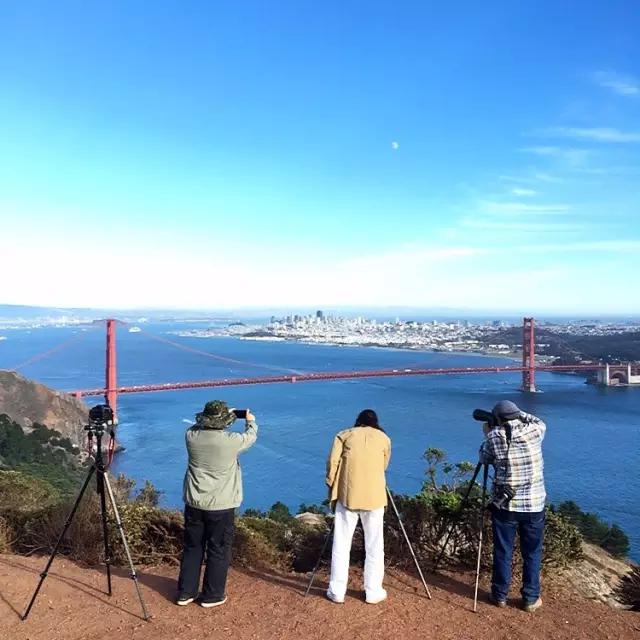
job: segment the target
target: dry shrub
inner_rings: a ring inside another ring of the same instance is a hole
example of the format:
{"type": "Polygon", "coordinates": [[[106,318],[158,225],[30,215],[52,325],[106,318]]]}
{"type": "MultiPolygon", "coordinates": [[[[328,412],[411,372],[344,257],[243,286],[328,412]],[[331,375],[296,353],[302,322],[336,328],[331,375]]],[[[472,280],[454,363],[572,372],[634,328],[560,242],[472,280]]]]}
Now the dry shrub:
{"type": "MultiPolygon", "coordinates": [[[[127,540],[133,560],[137,564],[168,562],[174,564],[178,562],[182,551],[184,523],[182,514],[177,511],[153,507],[141,502],[132,502],[121,505],[119,509],[127,540]]],[[[113,555],[116,562],[122,564],[126,562],[126,558],[120,535],[115,526],[115,521],[111,520],[110,538],[113,542],[113,555]]]]}
{"type": "MultiPolygon", "coordinates": [[[[265,531],[261,531],[255,527],[255,523],[248,522],[259,520],[258,518],[237,518],[236,523],[236,530],[233,545],[233,564],[240,566],[263,569],[290,570],[291,560],[290,554],[283,550],[279,549],[265,531]]],[[[270,534],[275,535],[274,528],[267,524],[266,529],[271,529],[270,534]]]]}
{"type": "Polygon", "coordinates": [[[622,604],[629,607],[634,611],[640,611],[640,566],[636,566],[626,575],[622,579],[615,592],[616,599],[622,604]]]}
{"type": "Polygon", "coordinates": [[[8,553],[13,550],[14,538],[15,534],[12,528],[9,523],[5,518],[0,516],[0,553],[8,553]]]}
{"type": "Polygon", "coordinates": [[[51,484],[46,481],[18,471],[0,471],[0,512],[23,513],[29,513],[49,506],[60,501],[60,494],[51,484]]]}

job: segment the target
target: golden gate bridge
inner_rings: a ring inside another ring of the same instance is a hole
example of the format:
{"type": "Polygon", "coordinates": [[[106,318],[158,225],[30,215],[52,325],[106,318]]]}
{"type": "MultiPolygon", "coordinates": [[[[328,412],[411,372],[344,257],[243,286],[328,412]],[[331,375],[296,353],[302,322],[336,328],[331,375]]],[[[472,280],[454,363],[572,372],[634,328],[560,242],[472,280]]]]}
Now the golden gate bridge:
{"type": "MultiPolygon", "coordinates": [[[[291,372],[251,377],[224,378],[207,380],[121,386],[117,386],[117,365],[116,330],[121,321],[114,319],[106,319],[106,345],[105,386],[100,388],[76,390],[70,393],[76,397],[103,396],[116,415],[118,397],[122,394],[130,394],[202,388],[227,387],[243,385],[253,385],[389,377],[465,374],[518,373],[522,375],[522,390],[526,392],[536,392],[535,382],[536,372],[568,372],[604,370],[608,365],[599,363],[562,365],[540,364],[535,362],[535,319],[524,317],[523,328],[522,363],[516,365],[469,367],[431,368],[401,368],[370,370],[315,372],[291,372]]],[[[196,349],[156,336],[150,337],[183,349],[228,362],[271,369],[283,368],[240,361],[196,349]]],[[[67,343],[28,360],[28,362],[50,355],[64,347],[67,343]]]]}

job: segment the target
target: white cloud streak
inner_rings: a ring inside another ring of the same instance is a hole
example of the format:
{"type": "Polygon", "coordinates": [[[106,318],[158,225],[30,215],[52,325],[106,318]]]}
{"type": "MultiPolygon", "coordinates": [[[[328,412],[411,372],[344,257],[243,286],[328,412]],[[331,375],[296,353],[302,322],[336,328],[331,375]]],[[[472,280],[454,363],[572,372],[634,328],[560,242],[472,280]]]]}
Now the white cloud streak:
{"type": "Polygon", "coordinates": [[[595,83],[604,88],[608,89],[617,94],[623,96],[640,96],[640,81],[632,77],[609,71],[597,71],[592,76],[595,83]]]}
{"type": "Polygon", "coordinates": [[[589,157],[592,153],[590,149],[571,148],[567,148],[555,146],[544,145],[542,146],[534,146],[522,148],[521,151],[539,156],[556,158],[565,162],[573,167],[584,165],[589,157]]]}
{"type": "Polygon", "coordinates": [[[640,132],[634,131],[623,131],[616,128],[608,127],[592,127],[588,128],[574,127],[552,127],[545,130],[543,133],[550,136],[569,138],[583,140],[588,140],[596,142],[619,143],[631,143],[640,142],[640,132]]]}
{"type": "Polygon", "coordinates": [[[467,228],[479,230],[514,232],[532,232],[539,233],[562,232],[571,232],[582,231],[585,225],[568,223],[517,221],[465,217],[459,223],[467,228]]]}
{"type": "Polygon", "coordinates": [[[493,215],[518,215],[522,214],[529,215],[556,215],[565,214],[571,211],[572,207],[568,204],[533,204],[515,201],[511,202],[482,201],[480,204],[480,211],[493,215]]]}
{"type": "Polygon", "coordinates": [[[510,190],[512,194],[518,197],[532,197],[536,195],[537,191],[527,188],[515,187],[510,190]]]}

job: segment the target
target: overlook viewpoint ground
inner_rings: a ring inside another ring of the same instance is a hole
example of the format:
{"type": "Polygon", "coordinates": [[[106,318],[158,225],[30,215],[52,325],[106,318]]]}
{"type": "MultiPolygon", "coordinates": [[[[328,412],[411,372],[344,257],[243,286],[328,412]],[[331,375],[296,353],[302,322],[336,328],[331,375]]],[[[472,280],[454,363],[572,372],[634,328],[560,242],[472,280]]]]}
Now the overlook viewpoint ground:
{"type": "MultiPolygon", "coordinates": [[[[395,569],[387,573],[388,602],[367,606],[360,590],[362,575],[354,568],[345,605],[336,605],[325,599],[326,575],[321,575],[309,596],[303,597],[308,577],[298,574],[282,574],[233,568],[228,579],[228,603],[215,609],[204,609],[195,604],[180,608],[174,604],[176,568],[168,565],[142,568],[140,578],[147,604],[154,618],[149,622],[143,622],[132,582],[123,568],[115,568],[114,594],[110,599],[105,593],[105,578],[101,570],[82,567],[63,558],[55,563],[29,619],[22,623],[20,616],[37,582],[46,558],[0,555],[0,638],[11,640],[95,640],[114,637],[141,640],[198,640],[211,637],[250,640],[313,638],[318,639],[397,639],[471,640],[477,638],[502,640],[583,639],[634,640],[640,637],[640,614],[617,610],[579,595],[560,577],[544,581],[544,607],[532,615],[518,609],[516,597],[506,609],[497,609],[482,599],[476,614],[472,610],[473,573],[447,573],[427,576],[432,588],[433,599],[428,601],[419,580],[395,569]]],[[[488,585],[484,575],[483,594],[488,585]]]]}

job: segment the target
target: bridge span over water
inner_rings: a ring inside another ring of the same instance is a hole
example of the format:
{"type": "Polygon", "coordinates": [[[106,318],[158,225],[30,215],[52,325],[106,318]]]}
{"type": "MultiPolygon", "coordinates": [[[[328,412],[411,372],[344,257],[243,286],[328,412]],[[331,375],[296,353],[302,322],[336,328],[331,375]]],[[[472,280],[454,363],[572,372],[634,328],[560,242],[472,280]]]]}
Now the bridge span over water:
{"type": "MultiPolygon", "coordinates": [[[[318,381],[410,376],[507,373],[519,373],[522,377],[522,390],[526,392],[536,392],[535,377],[537,371],[562,372],[597,371],[602,384],[608,384],[610,379],[606,371],[613,371],[613,375],[617,375],[617,369],[609,369],[607,365],[599,363],[568,365],[537,364],[535,360],[535,322],[533,318],[524,318],[523,327],[522,364],[502,366],[443,368],[400,368],[376,370],[319,372],[290,372],[252,377],[227,378],[207,380],[170,382],[144,385],[117,386],[116,328],[119,321],[112,319],[106,320],[106,351],[105,384],[104,388],[78,390],[72,393],[77,397],[104,396],[106,402],[116,411],[118,395],[200,388],[226,387],[244,385],[309,382],[318,381]]],[[[193,349],[167,340],[162,340],[174,346],[231,362],[247,365],[252,363],[242,362],[193,349]]]]}

